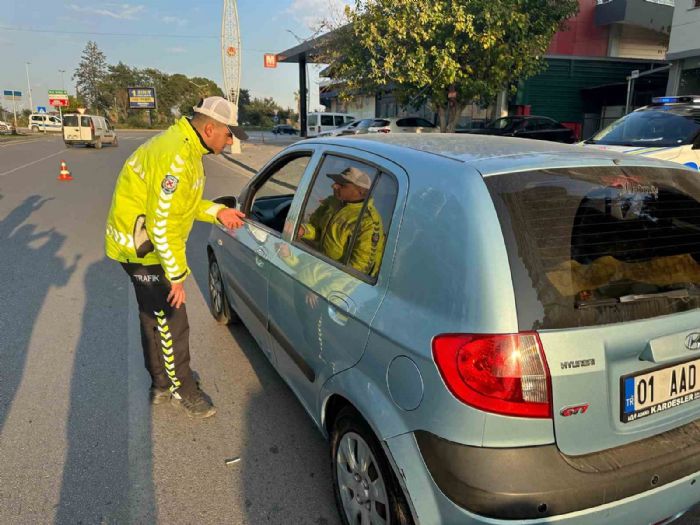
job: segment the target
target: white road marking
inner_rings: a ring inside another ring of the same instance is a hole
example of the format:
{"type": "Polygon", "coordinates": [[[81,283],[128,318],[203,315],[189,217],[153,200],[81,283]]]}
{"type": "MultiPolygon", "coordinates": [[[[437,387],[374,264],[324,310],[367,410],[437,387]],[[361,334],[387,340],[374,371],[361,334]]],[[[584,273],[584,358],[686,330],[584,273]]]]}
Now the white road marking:
{"type": "Polygon", "coordinates": [[[5,144],[1,143],[0,144],[0,148],[8,147],[13,145],[22,144],[26,144],[34,142],[50,142],[52,141],[47,138],[42,137],[40,138],[35,138],[23,140],[15,141],[11,141],[5,144]]]}
{"type": "Polygon", "coordinates": [[[20,166],[4,172],[0,173],[0,177],[10,174],[22,169],[33,165],[60,154],[65,154],[65,149],[56,152],[36,160],[20,166]]]}

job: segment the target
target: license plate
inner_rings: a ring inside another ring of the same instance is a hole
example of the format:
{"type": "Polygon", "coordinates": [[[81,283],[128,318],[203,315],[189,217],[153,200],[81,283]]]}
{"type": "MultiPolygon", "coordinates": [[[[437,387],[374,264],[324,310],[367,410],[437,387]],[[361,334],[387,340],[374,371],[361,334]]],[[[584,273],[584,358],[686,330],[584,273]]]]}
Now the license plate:
{"type": "Polygon", "coordinates": [[[697,374],[700,369],[700,358],[679,364],[621,377],[621,421],[625,423],[653,415],[682,405],[700,398],[700,379],[697,374]]]}

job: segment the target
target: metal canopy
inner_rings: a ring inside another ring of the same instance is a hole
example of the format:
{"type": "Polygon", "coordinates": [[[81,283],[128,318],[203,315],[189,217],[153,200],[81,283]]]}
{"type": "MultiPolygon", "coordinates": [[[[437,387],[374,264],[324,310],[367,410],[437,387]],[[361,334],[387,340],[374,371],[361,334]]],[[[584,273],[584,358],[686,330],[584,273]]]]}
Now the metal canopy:
{"type": "Polygon", "coordinates": [[[320,63],[317,59],[320,45],[324,40],[328,39],[333,32],[329,32],[315,38],[311,39],[277,54],[277,62],[290,63],[299,63],[299,68],[300,124],[300,136],[307,137],[307,106],[306,63],[320,63]]]}

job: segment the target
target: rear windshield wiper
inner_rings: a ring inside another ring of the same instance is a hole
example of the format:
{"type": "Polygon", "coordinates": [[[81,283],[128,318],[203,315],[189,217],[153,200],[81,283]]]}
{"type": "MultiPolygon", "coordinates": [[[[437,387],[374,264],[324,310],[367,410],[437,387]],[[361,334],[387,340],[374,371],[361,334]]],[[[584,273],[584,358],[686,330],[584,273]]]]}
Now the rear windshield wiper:
{"type": "Polygon", "coordinates": [[[617,298],[606,298],[577,301],[574,306],[579,309],[593,307],[613,305],[623,303],[630,303],[644,300],[648,300],[660,298],[688,298],[692,296],[700,295],[700,289],[697,287],[683,288],[673,290],[654,293],[638,294],[632,294],[621,296],[617,298]]]}

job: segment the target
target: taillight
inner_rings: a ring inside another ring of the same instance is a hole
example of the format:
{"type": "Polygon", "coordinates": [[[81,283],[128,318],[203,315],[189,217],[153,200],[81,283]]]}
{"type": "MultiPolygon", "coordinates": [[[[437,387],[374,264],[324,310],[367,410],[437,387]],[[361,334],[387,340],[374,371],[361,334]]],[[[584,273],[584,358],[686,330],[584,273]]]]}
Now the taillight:
{"type": "Polygon", "coordinates": [[[449,390],[461,401],[473,407],[498,414],[534,418],[551,418],[551,380],[538,334],[530,333],[487,335],[483,334],[447,334],[435,336],[432,344],[434,360],[449,390]]]}
{"type": "Polygon", "coordinates": [[[379,134],[380,133],[390,133],[390,128],[382,128],[378,129],[379,134]]]}

